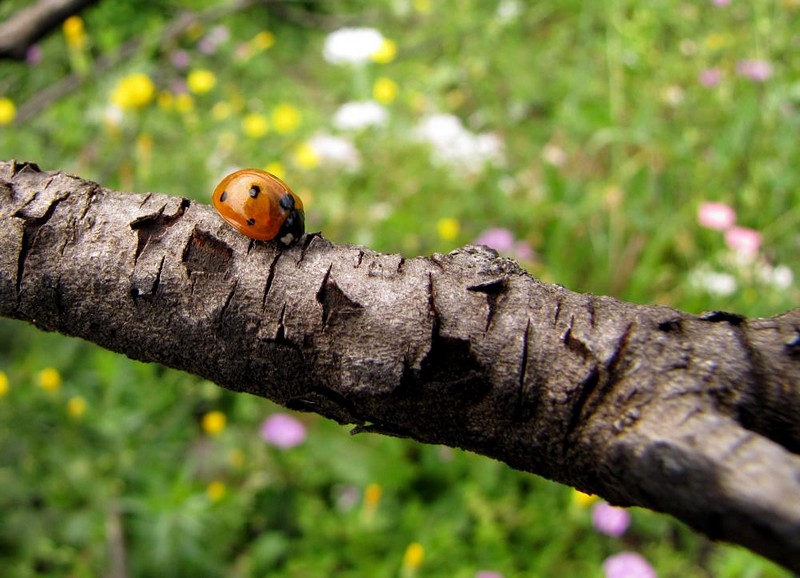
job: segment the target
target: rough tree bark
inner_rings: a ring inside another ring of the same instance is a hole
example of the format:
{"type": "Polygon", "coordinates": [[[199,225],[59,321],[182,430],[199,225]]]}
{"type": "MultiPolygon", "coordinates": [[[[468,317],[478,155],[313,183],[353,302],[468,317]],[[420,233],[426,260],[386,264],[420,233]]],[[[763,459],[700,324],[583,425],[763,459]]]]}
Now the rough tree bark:
{"type": "Polygon", "coordinates": [[[469,247],[444,255],[406,259],[353,246],[338,246],[313,233],[291,249],[250,241],[225,224],[209,206],[175,196],[123,194],[61,172],[41,172],[35,164],[0,162],[0,315],[26,320],[43,329],[79,336],[136,359],[161,363],[200,375],[230,389],[266,397],[291,408],[312,411],[367,432],[377,432],[463,448],[601,496],[618,505],[636,505],[671,514],[713,538],[739,543],[800,573],[800,308],[769,319],[749,319],[720,311],[697,316],[660,306],[640,306],[541,283],[511,262],[484,248],[469,247]]]}

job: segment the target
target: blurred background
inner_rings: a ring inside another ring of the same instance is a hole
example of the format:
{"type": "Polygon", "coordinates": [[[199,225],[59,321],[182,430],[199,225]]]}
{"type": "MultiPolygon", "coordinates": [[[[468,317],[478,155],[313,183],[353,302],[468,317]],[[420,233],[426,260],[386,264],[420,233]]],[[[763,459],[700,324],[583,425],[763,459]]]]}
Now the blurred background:
{"type": "MultiPolygon", "coordinates": [[[[356,243],[410,257],[451,250],[475,242],[490,245],[544,280],[578,290],[698,312],[716,308],[765,317],[797,306],[800,238],[800,0],[684,0],[587,2],[576,0],[326,0],[322,1],[102,0],[55,24],[50,34],[0,46],[0,159],[34,160],[45,170],[65,170],[121,191],[170,193],[206,202],[221,176],[244,166],[266,169],[285,179],[304,200],[308,227],[337,243],[356,243]]],[[[231,393],[187,374],[135,362],[79,341],[4,320],[0,324],[0,569],[3,577],[53,576],[416,577],[497,578],[567,576],[777,577],[790,574],[740,548],[714,544],[667,517],[638,509],[624,510],[473,454],[370,435],[350,436],[347,429],[312,415],[291,413],[259,398],[231,393]]],[[[0,26],[9,23],[33,2],[1,0],[0,26]]]]}

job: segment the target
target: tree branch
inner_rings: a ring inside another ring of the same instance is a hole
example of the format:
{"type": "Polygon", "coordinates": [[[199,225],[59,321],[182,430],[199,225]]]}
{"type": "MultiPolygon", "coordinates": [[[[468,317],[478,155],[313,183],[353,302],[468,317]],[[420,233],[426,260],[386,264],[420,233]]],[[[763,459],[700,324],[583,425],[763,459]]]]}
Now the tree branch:
{"type": "Polygon", "coordinates": [[[30,47],[69,17],[80,12],[84,8],[97,2],[97,0],[40,0],[36,3],[19,10],[5,21],[0,23],[0,58],[24,59],[30,47]]]}
{"type": "Polygon", "coordinates": [[[313,233],[290,249],[246,239],[219,219],[210,207],[180,197],[120,193],[60,172],[41,172],[35,164],[0,162],[0,315],[29,321],[43,329],[79,336],[139,360],[152,361],[198,374],[232,390],[247,392],[356,426],[355,432],[377,432],[470,450],[625,505],[637,505],[671,514],[713,538],[739,543],[800,573],[800,309],[768,319],[748,319],[719,311],[695,317],[666,307],[633,305],[610,298],[579,294],[535,280],[513,263],[484,248],[467,247],[446,255],[406,259],[353,246],[338,246],[313,233]]]}

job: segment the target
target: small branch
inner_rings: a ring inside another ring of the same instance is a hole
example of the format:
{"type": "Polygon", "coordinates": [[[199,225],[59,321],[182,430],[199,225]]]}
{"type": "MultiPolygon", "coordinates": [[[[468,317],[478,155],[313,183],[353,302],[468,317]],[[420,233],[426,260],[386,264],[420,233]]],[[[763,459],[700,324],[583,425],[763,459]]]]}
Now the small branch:
{"type": "Polygon", "coordinates": [[[86,7],[94,4],[98,0],[40,0],[34,4],[21,9],[6,20],[0,24],[0,58],[24,59],[30,47],[57,27],[70,16],[78,13],[86,7]]]}
{"type": "Polygon", "coordinates": [[[11,161],[0,164],[0,315],[26,320],[44,329],[81,337],[134,358],[189,371],[236,391],[244,391],[355,426],[355,432],[377,432],[470,450],[625,505],[637,505],[672,514],[713,538],[741,544],[800,573],[800,309],[768,319],[750,319],[721,311],[697,316],[664,307],[634,305],[606,297],[579,294],[537,281],[515,264],[482,247],[466,247],[449,254],[407,259],[351,246],[338,246],[313,233],[291,248],[248,240],[225,224],[208,206],[174,196],[121,194],[73,176],[11,161]]]}

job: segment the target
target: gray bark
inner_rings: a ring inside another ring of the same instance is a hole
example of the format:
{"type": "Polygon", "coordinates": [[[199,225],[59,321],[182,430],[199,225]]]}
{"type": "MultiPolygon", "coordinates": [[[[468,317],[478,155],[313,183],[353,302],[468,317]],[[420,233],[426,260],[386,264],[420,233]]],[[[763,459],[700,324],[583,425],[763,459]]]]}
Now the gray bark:
{"type": "Polygon", "coordinates": [[[332,243],[312,233],[291,249],[247,239],[225,224],[209,206],[178,197],[115,192],[73,176],[11,161],[0,164],[0,315],[26,320],[46,330],[78,336],[140,360],[156,362],[203,376],[226,388],[266,397],[291,408],[315,412],[364,432],[376,432],[462,448],[601,496],[617,505],[636,505],[671,514],[713,538],[741,544],[800,573],[800,308],[768,319],[749,319],[722,311],[696,316],[665,307],[629,304],[612,298],[580,294],[537,281],[513,262],[479,246],[410,259],[332,243]]]}

